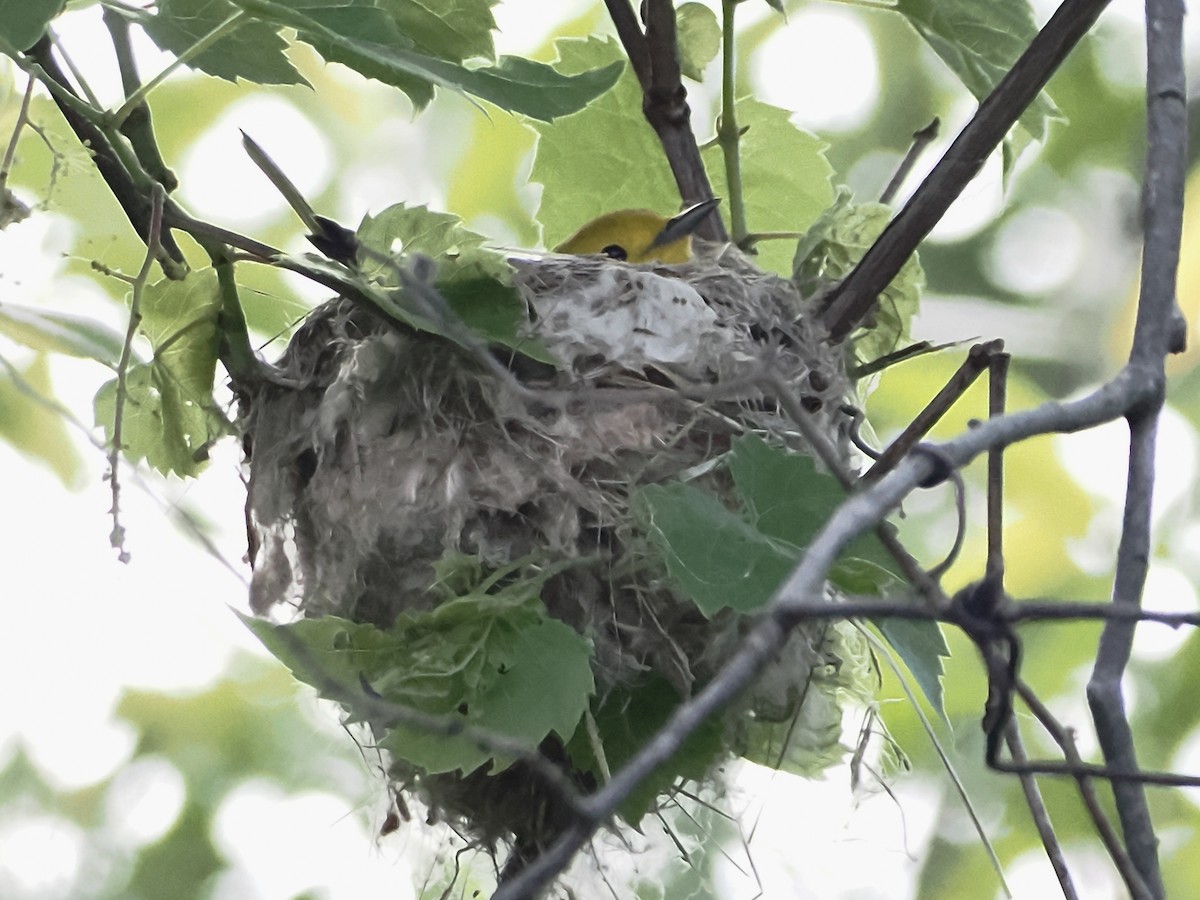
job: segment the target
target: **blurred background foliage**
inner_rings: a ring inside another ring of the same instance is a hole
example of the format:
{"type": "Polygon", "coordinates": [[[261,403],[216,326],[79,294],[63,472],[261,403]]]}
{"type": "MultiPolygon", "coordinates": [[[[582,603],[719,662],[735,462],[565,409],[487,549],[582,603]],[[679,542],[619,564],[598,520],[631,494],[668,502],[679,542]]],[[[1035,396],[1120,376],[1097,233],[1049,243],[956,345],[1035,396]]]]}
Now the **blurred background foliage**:
{"type": "MultiPolygon", "coordinates": [[[[1128,345],[1139,254],[1139,183],[1144,144],[1138,5],[1118,3],[1055,76],[1048,89],[1063,115],[1044,146],[1032,145],[1006,180],[996,159],[920,251],[929,284],[913,337],[963,344],[888,371],[868,401],[870,422],[882,441],[896,434],[946,381],[973,339],[1003,338],[1014,356],[1009,394],[1012,409],[1074,395],[1115,372],[1128,345]]],[[[0,896],[123,897],[334,896],[337,890],[319,883],[266,887],[245,882],[221,822],[241,791],[277,799],[335,795],[367,846],[380,827],[381,789],[371,759],[326,717],[307,714],[287,673],[239,650],[222,678],[185,695],[127,688],[110,714],[134,735],[127,757],[88,787],[64,790],[22,743],[20,723],[9,723],[0,768],[0,896]],[[17,850],[40,835],[62,849],[60,876],[23,866],[17,850]],[[148,792],[175,798],[143,825],[135,827],[138,798],[148,792]]],[[[236,127],[247,128],[297,181],[317,209],[349,224],[395,201],[453,212],[503,247],[537,246],[539,185],[528,182],[536,132],[517,116],[442,94],[418,117],[402,94],[323,62],[300,46],[289,57],[314,88],[233,84],[190,72],[173,77],[151,97],[161,147],[181,179],[180,199],[199,216],[285,248],[302,249],[301,226],[241,153],[236,127]]],[[[748,94],[790,110],[793,122],[824,140],[835,183],[849,184],[859,201],[875,200],[917,130],[939,115],[943,134],[904,186],[907,193],[973,111],[972,98],[898,17],[883,11],[815,1],[787,3],[786,20],[763,4],[745,4],[739,38],[739,79],[748,94]]],[[[37,96],[31,116],[42,132],[23,134],[11,183],[38,210],[3,234],[4,260],[24,259],[31,269],[7,265],[0,279],[6,299],[94,317],[123,332],[127,285],[97,268],[136,272],[143,253],[115,202],[45,96],[37,96]]],[[[1017,597],[1106,600],[1120,519],[1123,479],[1122,428],[1098,434],[1028,442],[1007,454],[1008,586],[1017,597]]],[[[1155,554],[1147,607],[1195,610],[1200,543],[1194,475],[1200,388],[1195,349],[1177,360],[1163,429],[1155,554]]],[[[859,896],[957,897],[990,895],[997,880],[913,713],[885,666],[882,715],[939,810],[906,887],[890,884],[859,896]]],[[[71,381],[108,378],[100,366],[63,363],[4,341],[0,377],[0,435],[24,454],[22,465],[49,467],[64,487],[77,488],[104,470],[100,452],[44,400],[71,381]]],[[[950,633],[942,737],[1015,884],[1040,851],[1017,783],[982,769],[981,712],[985,686],[973,647],[950,633]]],[[[1194,686],[1200,678],[1200,641],[1144,626],[1132,667],[1131,708],[1144,766],[1200,771],[1194,686]]],[[[1082,691],[1099,629],[1089,623],[1024,627],[1024,674],[1093,750],[1082,691]]],[[[549,61],[557,39],[609,33],[601,4],[563,4],[548,21],[543,4],[510,0],[497,6],[502,47],[549,61]]],[[[275,268],[241,267],[249,318],[271,357],[320,293],[275,268]]],[[[1200,812],[1184,790],[1152,791],[1169,894],[1185,897],[1200,879],[1200,812]]],[[[950,498],[936,492],[911,498],[898,523],[907,546],[925,561],[939,560],[953,538],[950,498]]],[[[115,100],[115,76],[94,5],[59,22],[62,39],[106,99],[115,100]]],[[[1070,785],[1042,784],[1058,832],[1076,860],[1094,858],[1095,836],[1070,785]]],[[[1194,324],[1200,295],[1200,206],[1190,203],[1179,294],[1194,324]]],[[[712,846],[658,896],[711,897],[712,846]]],[[[712,138],[719,72],[710,64],[704,83],[689,85],[700,142],[712,138]]],[[[986,412],[986,393],[978,383],[934,432],[949,437],[986,412]]],[[[972,526],[964,553],[946,580],[953,590],[982,572],[983,530],[972,526]]],[[[25,81],[0,69],[0,134],[10,134],[25,81]]],[[[982,520],[981,471],[970,471],[971,523],[982,520]]],[[[1103,876],[1090,896],[1120,895],[1103,876]]],[[[644,205],[641,196],[612,196],[612,206],[644,205]]],[[[80,507],[103,535],[102,510],[80,507]]],[[[1029,729],[1032,754],[1052,752],[1029,729]]],[[[427,879],[423,896],[439,896],[438,876],[427,879]]],[[[205,262],[197,247],[186,246],[195,266],[205,262]]],[[[786,171],[787,158],[757,163],[786,171]]]]}

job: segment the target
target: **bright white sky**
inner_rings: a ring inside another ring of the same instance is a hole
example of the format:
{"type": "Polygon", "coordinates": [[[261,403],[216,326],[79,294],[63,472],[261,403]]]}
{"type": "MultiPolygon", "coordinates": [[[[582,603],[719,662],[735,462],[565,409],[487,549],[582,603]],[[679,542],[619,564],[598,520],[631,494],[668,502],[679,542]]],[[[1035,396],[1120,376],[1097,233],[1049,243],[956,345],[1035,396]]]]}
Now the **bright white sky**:
{"type": "MultiPolygon", "coordinates": [[[[235,653],[266,654],[229,609],[245,609],[246,577],[240,460],[234,441],[219,447],[206,474],[189,485],[123,474],[122,509],[133,563],[121,566],[108,544],[110,500],[102,455],[79,434],[75,437],[87,471],[84,489],[68,494],[49,472],[0,444],[7,515],[0,517],[0,547],[4,548],[3,608],[8,647],[0,657],[0,768],[22,744],[48,778],[63,788],[83,788],[123,768],[130,758],[133,736],[111,718],[114,703],[125,688],[197,691],[218,677],[235,653]],[[168,526],[167,510],[178,502],[212,522],[220,561],[168,526]]],[[[945,788],[914,779],[897,782],[898,805],[882,794],[853,809],[844,772],[812,784],[748,767],[740,781],[749,823],[758,822],[754,856],[765,897],[913,897],[912,876],[931,831],[945,788]]],[[[214,898],[283,898],[312,886],[330,897],[393,898],[408,880],[403,853],[387,843],[378,847],[345,798],[323,793],[288,798],[270,783],[254,782],[237,790],[218,819],[218,844],[238,866],[214,898]]],[[[880,77],[868,36],[848,10],[828,4],[805,6],[766,46],[756,84],[767,100],[793,109],[804,126],[830,135],[853,126],[872,109],[880,77]]],[[[183,161],[184,183],[205,186],[189,198],[200,214],[259,208],[278,202],[273,190],[249,167],[231,134],[247,120],[264,136],[283,126],[307,138],[269,149],[304,190],[337,176],[324,141],[303,116],[278,101],[255,98],[219,120],[183,161]],[[213,191],[218,185],[237,192],[238,204],[213,191]],[[250,180],[233,181],[228,172],[242,169],[250,180]]],[[[80,837],[68,822],[0,813],[0,897],[45,900],[73,896],[80,837]]],[[[0,233],[0,261],[5,301],[91,312],[95,295],[30,264],[53,264],[56,222],[43,214],[0,233]]],[[[111,807],[122,818],[131,846],[154,839],[170,825],[182,799],[173,768],[150,761],[123,774],[111,807]]],[[[935,236],[948,241],[976,232],[996,213],[1001,200],[998,168],[990,167],[954,208],[935,236]]],[[[1081,475],[1086,487],[1110,503],[1120,503],[1123,435],[1115,429],[1108,454],[1088,435],[1088,455],[1076,454],[1064,439],[1075,473],[1088,458],[1096,462],[1081,475]]],[[[515,52],[540,42],[539,28],[552,28],[541,0],[508,0],[498,7],[502,52],[515,52]],[[521,47],[503,36],[521,35],[521,47]]],[[[53,364],[56,388],[69,407],[87,411],[103,373],[90,364],[61,359],[53,364]]],[[[1176,418],[1164,424],[1173,454],[1167,470],[1189,474],[1165,486],[1164,508],[1192,483],[1196,462],[1195,435],[1176,418]]],[[[1196,608],[1192,575],[1162,566],[1151,579],[1156,606],[1196,608]]],[[[1035,897],[1052,881],[1041,856],[1023,860],[1009,873],[1013,883],[1035,897]]],[[[1064,234],[1056,209],[1029,210],[1028,231],[1014,234],[1011,252],[1024,255],[1037,249],[1029,236],[1043,226],[1064,234]]],[[[1034,277],[1061,281],[1079,235],[1034,277]]],[[[758,888],[731,868],[722,876],[729,896],[750,899],[758,888]]],[[[1127,17],[1140,5],[1121,0],[1108,16],[1127,17]]],[[[588,4],[578,2],[555,7],[564,20],[588,4]]],[[[1153,658],[1171,645],[1139,646],[1139,652],[1153,658]]],[[[747,4],[747,18],[768,14],[765,4],[747,4]]],[[[1095,884],[1087,897],[1112,895],[1110,885],[1095,884]]],[[[21,350],[0,343],[5,358],[21,361],[21,350]]],[[[95,26],[94,7],[79,15],[80,25],[95,26]]],[[[1097,535],[1093,551],[1103,559],[1106,535],[1097,535]]],[[[106,57],[96,66],[81,58],[89,72],[108,69],[106,57]]],[[[155,71],[157,54],[148,53],[144,71],[155,71]]],[[[419,141],[419,119],[406,139],[419,141]]],[[[230,225],[254,229],[252,217],[230,225]]],[[[109,97],[115,85],[99,84],[109,97]]]]}

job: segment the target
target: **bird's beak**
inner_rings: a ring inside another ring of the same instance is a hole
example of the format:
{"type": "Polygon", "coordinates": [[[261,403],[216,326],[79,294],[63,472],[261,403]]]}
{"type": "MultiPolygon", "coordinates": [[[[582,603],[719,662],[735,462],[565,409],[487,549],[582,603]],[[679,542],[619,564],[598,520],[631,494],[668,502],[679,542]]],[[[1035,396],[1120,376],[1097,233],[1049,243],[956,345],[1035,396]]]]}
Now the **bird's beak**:
{"type": "Polygon", "coordinates": [[[721,202],[719,198],[711,198],[695,204],[679,213],[667,221],[663,228],[650,244],[650,249],[670,244],[692,234],[707,217],[721,202]]]}

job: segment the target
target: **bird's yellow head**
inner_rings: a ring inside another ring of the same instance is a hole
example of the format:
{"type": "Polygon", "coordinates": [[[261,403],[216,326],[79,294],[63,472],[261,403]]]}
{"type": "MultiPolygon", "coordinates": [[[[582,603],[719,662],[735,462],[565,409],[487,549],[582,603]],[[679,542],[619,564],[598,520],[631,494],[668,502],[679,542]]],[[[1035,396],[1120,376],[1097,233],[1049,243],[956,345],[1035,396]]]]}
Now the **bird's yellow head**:
{"type": "Polygon", "coordinates": [[[575,254],[601,254],[633,263],[660,262],[670,264],[686,262],[691,256],[691,235],[719,203],[719,199],[709,199],[696,204],[669,218],[646,209],[626,209],[605,214],[589,222],[555,248],[556,252],[575,254]]]}

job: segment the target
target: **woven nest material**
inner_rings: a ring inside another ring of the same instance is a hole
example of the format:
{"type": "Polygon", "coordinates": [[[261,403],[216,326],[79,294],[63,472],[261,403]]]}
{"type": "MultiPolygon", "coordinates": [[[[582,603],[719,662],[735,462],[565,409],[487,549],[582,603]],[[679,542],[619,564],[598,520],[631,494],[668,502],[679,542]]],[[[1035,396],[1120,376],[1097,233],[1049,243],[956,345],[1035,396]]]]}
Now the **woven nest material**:
{"type": "MultiPolygon", "coordinates": [[[[592,564],[568,567],[548,581],[540,594],[550,614],[591,639],[597,694],[649,671],[669,681],[683,698],[712,677],[747,625],[729,610],[708,619],[647,560],[646,542],[631,508],[631,495],[641,486],[684,478],[730,503],[731,484],[720,460],[736,437],[753,432],[775,445],[807,453],[804,442],[780,409],[763,376],[774,375],[792,392],[848,464],[847,418],[838,409],[849,392],[839,348],[831,348],[790,281],[763,273],[729,252],[681,266],[637,266],[591,258],[515,261],[515,282],[531,313],[527,335],[547,348],[557,365],[516,360],[511,369],[527,390],[515,393],[471,352],[439,336],[393,328],[344,298],[324,304],[299,329],[279,364],[294,387],[265,386],[249,403],[244,427],[252,454],[248,511],[259,544],[250,602],[259,615],[282,603],[310,617],[333,614],[386,628],[401,614],[429,609],[435,564],[451,553],[470,554],[492,569],[528,557],[546,564],[588,558],[592,564]]],[[[566,814],[524,777],[519,764],[502,773],[402,774],[433,810],[484,844],[503,838],[527,848],[540,845],[562,825],[566,814]]],[[[828,661],[825,628],[800,629],[749,698],[741,713],[779,718],[795,712],[811,669],[828,661]]],[[[562,750],[544,744],[543,753],[557,762],[562,750]]]]}

